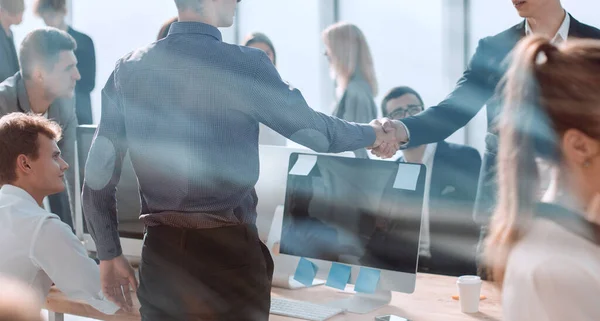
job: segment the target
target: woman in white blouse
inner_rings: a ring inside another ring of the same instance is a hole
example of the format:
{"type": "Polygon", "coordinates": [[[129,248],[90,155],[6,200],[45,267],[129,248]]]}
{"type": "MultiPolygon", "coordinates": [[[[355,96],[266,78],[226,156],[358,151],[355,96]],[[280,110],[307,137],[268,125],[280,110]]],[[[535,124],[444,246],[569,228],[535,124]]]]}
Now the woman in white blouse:
{"type": "Polygon", "coordinates": [[[515,50],[512,63],[504,84],[505,105],[499,124],[500,145],[498,158],[499,174],[499,202],[490,226],[485,255],[489,275],[502,289],[504,320],[600,320],[600,250],[598,234],[600,217],[600,42],[591,40],[572,40],[558,47],[551,44],[549,40],[538,36],[532,36],[522,41],[515,50]],[[550,188],[540,203],[536,196],[540,184],[536,159],[540,159],[551,165],[553,176],[550,188]]]}

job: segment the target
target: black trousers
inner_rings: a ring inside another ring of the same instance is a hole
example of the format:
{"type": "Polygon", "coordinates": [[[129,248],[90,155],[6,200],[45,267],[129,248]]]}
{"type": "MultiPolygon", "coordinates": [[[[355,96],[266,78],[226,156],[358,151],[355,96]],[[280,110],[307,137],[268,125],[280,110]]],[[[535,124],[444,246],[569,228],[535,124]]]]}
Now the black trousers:
{"type": "Polygon", "coordinates": [[[138,297],[141,304],[140,312],[143,321],[190,320],[225,320],[247,321],[269,320],[271,282],[273,271],[273,261],[267,248],[259,239],[256,227],[252,225],[239,225],[237,226],[200,230],[176,228],[163,226],[157,227],[148,227],[145,234],[140,269],[140,285],[138,291],[138,297]]]}

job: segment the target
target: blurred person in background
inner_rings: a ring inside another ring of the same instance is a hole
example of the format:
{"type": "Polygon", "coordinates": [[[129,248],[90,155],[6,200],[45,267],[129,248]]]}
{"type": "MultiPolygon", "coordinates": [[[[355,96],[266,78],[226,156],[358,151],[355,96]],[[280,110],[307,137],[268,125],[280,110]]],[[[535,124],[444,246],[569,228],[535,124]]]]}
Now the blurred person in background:
{"type": "Polygon", "coordinates": [[[12,76],[19,71],[19,63],[13,34],[10,26],[21,24],[25,7],[24,0],[0,0],[0,24],[2,27],[0,34],[0,82],[12,76]]]}
{"type": "Polygon", "coordinates": [[[600,40],[573,40],[556,47],[549,38],[531,36],[518,45],[504,85],[504,107],[500,116],[498,165],[499,187],[498,205],[491,222],[484,255],[489,275],[496,284],[502,288],[503,315],[508,320],[518,321],[577,320],[599,320],[600,272],[600,105],[600,40]],[[549,191],[540,203],[537,196],[540,182],[536,158],[542,159],[551,166],[552,178],[549,191]]]}
{"type": "MultiPolygon", "coordinates": [[[[345,22],[341,22],[330,26],[321,34],[326,48],[325,54],[330,65],[330,73],[336,84],[336,90],[337,104],[332,115],[350,122],[364,123],[377,118],[377,108],[373,97],[377,95],[378,88],[372,56],[365,36],[357,26],[345,22]]],[[[356,157],[367,158],[367,151],[362,149],[355,151],[356,157]]]]}
{"type": "Polygon", "coordinates": [[[78,121],[80,125],[93,123],[91,99],[91,93],[95,87],[96,71],[96,60],[94,44],[91,38],[85,34],[75,30],[66,23],[67,8],[66,4],[66,0],[35,0],[33,8],[34,12],[37,16],[41,17],[46,25],[66,32],[74,38],[78,46],[74,52],[77,59],[77,68],[82,77],[76,82],[75,93],[76,113],[78,121]]]}

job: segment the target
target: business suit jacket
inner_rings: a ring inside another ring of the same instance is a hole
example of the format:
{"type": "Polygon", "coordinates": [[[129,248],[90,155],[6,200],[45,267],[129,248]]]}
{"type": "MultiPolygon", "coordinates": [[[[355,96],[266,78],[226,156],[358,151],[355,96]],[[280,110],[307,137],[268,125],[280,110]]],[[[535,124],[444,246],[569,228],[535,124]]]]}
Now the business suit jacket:
{"type": "MultiPolygon", "coordinates": [[[[480,227],[472,221],[472,215],[477,189],[481,164],[481,157],[478,151],[468,146],[453,144],[442,141],[437,146],[431,172],[429,203],[429,225],[431,258],[427,262],[421,260],[419,266],[419,272],[459,276],[459,275],[476,274],[476,248],[479,238],[480,227]]],[[[402,157],[399,162],[403,161],[402,157]]]]}
{"type": "Polygon", "coordinates": [[[14,42],[14,38],[7,35],[1,27],[0,29],[0,82],[14,75],[19,69],[19,63],[15,45],[14,42]]]}
{"type": "MultiPolygon", "coordinates": [[[[402,120],[410,132],[410,141],[407,147],[416,146],[441,141],[465,125],[486,105],[487,109],[488,133],[486,137],[486,149],[479,184],[477,199],[474,214],[476,220],[486,225],[495,204],[496,192],[496,168],[497,138],[495,124],[501,109],[502,101],[495,90],[506,71],[509,65],[506,60],[509,54],[519,41],[525,37],[525,21],[499,34],[482,39],[467,69],[459,80],[453,92],[437,106],[429,108],[419,115],[407,118],[402,120]]],[[[585,38],[600,39],[600,30],[579,22],[571,16],[569,32],[569,38],[585,38]]]]}
{"type": "Polygon", "coordinates": [[[79,124],[93,124],[91,101],[91,93],[95,87],[96,69],[96,61],[94,44],[91,38],[85,34],[77,31],[70,27],[68,27],[67,31],[75,40],[77,44],[77,48],[74,53],[78,61],[77,66],[81,76],[81,79],[76,84],[75,93],[76,113],[79,124]]]}
{"type": "MultiPolygon", "coordinates": [[[[350,122],[361,123],[368,123],[377,118],[377,107],[374,101],[373,92],[370,86],[360,74],[356,73],[351,79],[342,97],[338,103],[332,115],[350,122]]],[[[365,149],[355,151],[356,156],[362,158],[368,158],[368,155],[365,149]]]]}
{"type": "MultiPolygon", "coordinates": [[[[66,173],[67,185],[68,189],[61,193],[56,194],[49,197],[51,208],[53,213],[58,215],[63,221],[73,227],[71,209],[74,209],[75,173],[75,160],[76,128],[78,125],[75,112],[73,99],[58,99],[51,104],[48,110],[48,119],[55,121],[62,127],[62,138],[58,143],[63,158],[70,166],[66,173]]],[[[24,81],[19,71],[13,76],[0,83],[0,117],[13,112],[21,112],[26,113],[31,112],[30,104],[24,81]]]]}

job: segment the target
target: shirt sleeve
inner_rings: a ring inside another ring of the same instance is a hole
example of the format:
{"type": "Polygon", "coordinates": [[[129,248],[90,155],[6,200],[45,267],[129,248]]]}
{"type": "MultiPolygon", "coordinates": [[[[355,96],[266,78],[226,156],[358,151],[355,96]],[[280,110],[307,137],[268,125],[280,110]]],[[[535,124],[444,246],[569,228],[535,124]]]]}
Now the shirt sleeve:
{"type": "Polygon", "coordinates": [[[282,80],[276,69],[265,54],[261,52],[254,79],[245,97],[251,98],[250,112],[254,118],[289,139],[295,142],[310,148],[317,152],[324,152],[335,153],[355,150],[373,145],[376,137],[375,132],[372,127],[367,124],[350,123],[339,119],[313,110],[306,102],[300,91],[282,80]]]}
{"type": "Polygon", "coordinates": [[[45,217],[35,232],[30,253],[30,258],[35,265],[45,272],[48,276],[63,293],[72,299],[85,301],[99,311],[108,314],[114,314],[119,308],[103,296],[101,289],[99,268],[94,261],[87,256],[86,250],[68,226],[60,221],[56,215],[45,217]]]}
{"type": "Polygon", "coordinates": [[[93,139],[85,168],[85,176],[82,196],[84,212],[90,233],[96,245],[99,260],[109,260],[121,255],[122,251],[118,231],[118,222],[116,202],[116,187],[119,181],[124,157],[128,149],[123,112],[115,81],[115,72],[109,78],[102,92],[102,114],[100,123],[93,139]]]}

